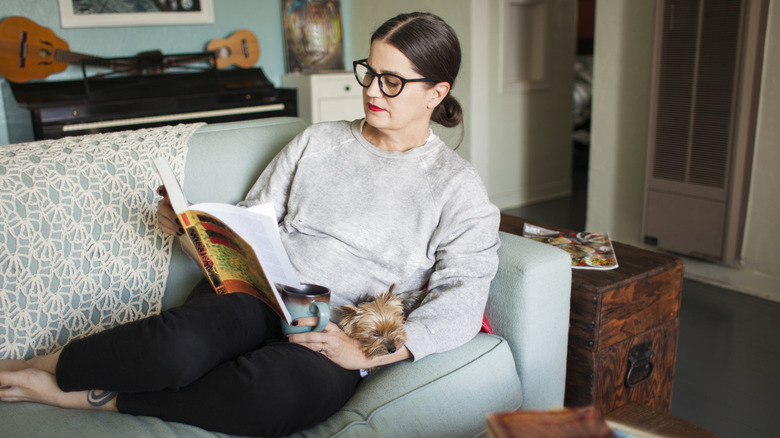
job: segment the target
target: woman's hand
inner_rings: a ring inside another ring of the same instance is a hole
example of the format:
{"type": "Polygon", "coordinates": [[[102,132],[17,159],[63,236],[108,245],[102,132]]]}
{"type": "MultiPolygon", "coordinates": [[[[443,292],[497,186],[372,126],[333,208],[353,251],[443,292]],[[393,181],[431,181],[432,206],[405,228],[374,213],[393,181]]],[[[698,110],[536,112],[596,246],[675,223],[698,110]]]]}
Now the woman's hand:
{"type": "MultiPolygon", "coordinates": [[[[288,340],[325,355],[334,362],[345,369],[356,370],[373,368],[411,358],[411,354],[407,348],[403,347],[393,354],[381,356],[371,359],[367,358],[363,353],[358,342],[344,333],[336,324],[329,322],[323,332],[307,332],[288,336],[288,340]]],[[[296,320],[298,326],[316,326],[318,322],[318,317],[304,317],[296,320]]]]}
{"type": "Polygon", "coordinates": [[[159,195],[163,197],[158,203],[158,208],[157,212],[158,222],[162,231],[168,234],[180,236],[183,232],[179,223],[178,218],[172,207],[165,191],[164,186],[159,186],[156,191],[159,195]]]}

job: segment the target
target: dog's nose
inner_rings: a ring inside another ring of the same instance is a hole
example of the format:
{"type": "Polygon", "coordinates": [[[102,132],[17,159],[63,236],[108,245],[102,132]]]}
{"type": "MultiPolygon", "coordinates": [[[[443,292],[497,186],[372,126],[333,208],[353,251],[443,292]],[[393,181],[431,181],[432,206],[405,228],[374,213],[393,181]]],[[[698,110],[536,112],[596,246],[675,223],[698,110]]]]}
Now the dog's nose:
{"type": "Polygon", "coordinates": [[[388,353],[391,354],[396,352],[396,348],[397,347],[393,346],[389,348],[388,349],[388,353]]]}

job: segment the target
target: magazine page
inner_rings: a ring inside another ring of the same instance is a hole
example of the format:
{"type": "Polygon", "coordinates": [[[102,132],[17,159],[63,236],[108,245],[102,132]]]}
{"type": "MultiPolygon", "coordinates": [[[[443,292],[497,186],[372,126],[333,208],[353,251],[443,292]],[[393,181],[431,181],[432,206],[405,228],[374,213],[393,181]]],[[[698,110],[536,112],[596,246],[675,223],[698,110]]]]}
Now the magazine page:
{"type": "Polygon", "coordinates": [[[201,203],[190,206],[189,210],[202,212],[218,218],[236,234],[246,241],[256,255],[259,262],[271,282],[301,288],[300,282],[281,241],[274,211],[272,204],[264,204],[259,208],[249,209],[228,204],[212,203],[201,203]]]}
{"type": "Polygon", "coordinates": [[[188,206],[188,202],[186,198],[179,182],[168,162],[165,158],[155,158],[153,162],[159,174],[166,191],[174,212],[180,215],[184,213],[188,206]]]}
{"type": "MultiPolygon", "coordinates": [[[[203,267],[218,294],[240,292],[249,293],[264,301],[287,322],[291,323],[291,316],[286,308],[276,287],[276,281],[266,272],[255,248],[221,219],[207,213],[190,209],[182,215],[188,235],[194,243],[203,267]]],[[[294,279],[293,285],[298,281],[294,279]]]]}
{"type": "Polygon", "coordinates": [[[581,232],[577,233],[555,231],[525,223],[522,236],[561,248],[570,254],[572,262],[572,268],[577,269],[608,270],[617,268],[618,264],[611,241],[608,233],[581,232]]]}
{"type": "Polygon", "coordinates": [[[272,203],[261,204],[247,209],[229,204],[213,203],[205,203],[189,206],[180,184],[165,158],[156,158],[154,163],[165,187],[170,201],[175,212],[180,215],[188,210],[197,210],[219,218],[236,233],[246,239],[256,253],[260,262],[272,282],[300,288],[300,282],[280,239],[275,210],[272,203]]]}
{"type": "Polygon", "coordinates": [[[190,206],[176,177],[165,158],[156,158],[154,163],[165,187],[169,199],[186,233],[191,255],[200,266],[211,282],[217,293],[247,292],[263,300],[287,322],[291,322],[290,314],[283,303],[275,285],[279,284],[301,288],[300,282],[281,241],[275,212],[272,204],[264,204],[249,209],[228,204],[214,203],[203,203],[190,206]]]}

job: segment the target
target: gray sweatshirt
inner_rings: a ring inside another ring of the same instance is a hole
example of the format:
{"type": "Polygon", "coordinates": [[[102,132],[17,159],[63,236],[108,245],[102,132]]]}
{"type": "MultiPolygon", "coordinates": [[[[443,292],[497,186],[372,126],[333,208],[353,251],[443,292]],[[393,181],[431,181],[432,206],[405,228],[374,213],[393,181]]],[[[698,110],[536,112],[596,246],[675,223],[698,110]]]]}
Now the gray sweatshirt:
{"type": "Polygon", "coordinates": [[[330,122],[313,125],[293,139],[266,168],[241,205],[249,206],[272,201],[277,211],[282,241],[302,282],[323,285],[331,289],[331,304],[334,308],[353,301],[363,294],[379,294],[395,284],[395,292],[417,290],[427,285],[429,291],[421,306],[410,314],[405,325],[408,337],[407,346],[416,361],[432,353],[450,350],[467,342],[479,331],[491,281],[497,269],[499,211],[489,200],[482,181],[471,165],[432,134],[425,145],[405,152],[382,151],[365,140],[361,133],[362,120],[351,122],[330,122]]]}

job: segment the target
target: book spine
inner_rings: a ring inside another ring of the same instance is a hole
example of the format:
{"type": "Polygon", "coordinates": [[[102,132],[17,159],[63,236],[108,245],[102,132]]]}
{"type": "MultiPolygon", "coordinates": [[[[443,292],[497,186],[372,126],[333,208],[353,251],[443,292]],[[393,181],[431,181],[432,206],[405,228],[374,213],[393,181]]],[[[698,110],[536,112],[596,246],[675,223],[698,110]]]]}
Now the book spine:
{"type": "Polygon", "coordinates": [[[182,215],[182,223],[186,224],[186,232],[193,244],[203,267],[207,275],[217,294],[224,294],[228,292],[214,263],[209,255],[205,244],[199,230],[203,228],[198,218],[193,214],[186,212],[182,215]]]}

